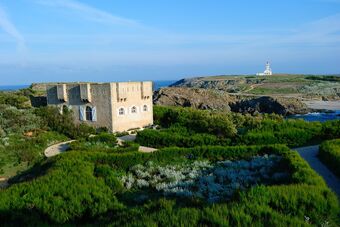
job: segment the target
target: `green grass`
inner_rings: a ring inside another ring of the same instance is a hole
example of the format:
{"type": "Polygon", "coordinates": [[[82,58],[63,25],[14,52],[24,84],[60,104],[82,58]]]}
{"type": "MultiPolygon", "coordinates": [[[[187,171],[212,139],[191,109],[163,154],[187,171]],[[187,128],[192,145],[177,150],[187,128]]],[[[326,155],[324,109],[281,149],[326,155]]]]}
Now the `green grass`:
{"type": "Polygon", "coordinates": [[[259,87],[255,87],[253,90],[249,91],[249,93],[254,94],[288,94],[297,93],[297,90],[293,88],[271,88],[259,87]]]}

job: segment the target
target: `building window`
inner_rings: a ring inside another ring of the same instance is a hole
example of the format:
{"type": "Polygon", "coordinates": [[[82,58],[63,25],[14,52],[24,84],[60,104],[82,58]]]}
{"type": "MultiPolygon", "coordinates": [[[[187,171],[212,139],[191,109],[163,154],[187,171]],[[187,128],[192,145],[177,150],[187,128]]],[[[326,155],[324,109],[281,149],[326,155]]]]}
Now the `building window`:
{"type": "Polygon", "coordinates": [[[137,113],[137,109],[134,105],[131,109],[131,113],[137,113]]]}
{"type": "Polygon", "coordinates": [[[144,112],[148,111],[148,109],[147,105],[145,105],[144,104],[143,109],[144,112]]]}
{"type": "Polygon", "coordinates": [[[119,115],[124,115],[125,113],[125,112],[124,108],[120,108],[119,111],[119,115]]]}
{"type": "Polygon", "coordinates": [[[87,106],[86,109],[86,120],[88,121],[92,121],[93,119],[93,115],[92,108],[89,106],[87,106]]]}

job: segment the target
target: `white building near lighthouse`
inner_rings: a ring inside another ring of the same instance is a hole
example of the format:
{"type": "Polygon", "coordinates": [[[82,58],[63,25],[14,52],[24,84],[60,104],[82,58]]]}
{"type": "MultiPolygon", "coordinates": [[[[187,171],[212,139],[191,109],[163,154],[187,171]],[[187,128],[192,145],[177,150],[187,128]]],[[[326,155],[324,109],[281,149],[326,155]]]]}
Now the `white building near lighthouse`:
{"type": "Polygon", "coordinates": [[[272,75],[272,69],[271,71],[270,63],[267,61],[265,68],[265,71],[262,73],[258,73],[255,75],[260,76],[267,76],[272,75]]]}

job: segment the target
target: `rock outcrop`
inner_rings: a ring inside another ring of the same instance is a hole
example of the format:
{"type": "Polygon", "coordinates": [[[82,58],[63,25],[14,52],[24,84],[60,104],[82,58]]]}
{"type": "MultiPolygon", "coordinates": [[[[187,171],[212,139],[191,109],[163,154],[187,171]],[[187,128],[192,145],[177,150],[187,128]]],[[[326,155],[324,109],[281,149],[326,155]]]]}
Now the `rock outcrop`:
{"type": "Polygon", "coordinates": [[[299,114],[308,113],[308,107],[298,99],[294,98],[281,98],[265,96],[261,97],[256,97],[237,95],[230,95],[226,92],[217,90],[179,87],[171,87],[167,88],[163,88],[158,91],[154,91],[154,105],[174,106],[191,107],[199,109],[204,109],[228,111],[243,113],[253,113],[257,112],[262,113],[274,113],[284,115],[299,114]]]}
{"type": "Polygon", "coordinates": [[[308,113],[308,109],[306,105],[297,99],[291,98],[275,98],[267,96],[263,96],[263,97],[248,99],[238,101],[230,104],[231,109],[233,112],[248,113],[253,113],[257,112],[262,113],[274,113],[282,115],[303,114],[308,113]]]}
{"type": "Polygon", "coordinates": [[[220,79],[217,77],[214,79],[208,79],[204,77],[199,77],[183,79],[180,80],[169,86],[172,87],[181,87],[198,88],[211,89],[225,91],[231,93],[235,93],[240,92],[241,89],[243,85],[259,84],[265,79],[261,78],[254,78],[252,77],[246,78],[247,77],[235,79],[231,75],[229,79],[220,79]]]}
{"type": "Polygon", "coordinates": [[[190,88],[170,87],[172,88],[162,88],[159,90],[154,92],[153,102],[157,105],[174,106],[191,107],[199,109],[206,109],[217,110],[230,111],[229,103],[233,101],[233,97],[231,97],[227,94],[213,90],[204,89],[190,88]]]}

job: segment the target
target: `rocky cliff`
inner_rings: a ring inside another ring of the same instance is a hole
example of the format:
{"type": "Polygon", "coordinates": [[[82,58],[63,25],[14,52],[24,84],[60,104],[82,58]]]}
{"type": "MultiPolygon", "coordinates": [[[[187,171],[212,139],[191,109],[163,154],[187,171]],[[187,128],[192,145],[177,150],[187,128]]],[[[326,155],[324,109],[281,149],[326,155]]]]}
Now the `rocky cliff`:
{"type": "Polygon", "coordinates": [[[181,87],[171,87],[169,88],[163,88],[158,91],[155,91],[154,96],[154,105],[174,106],[191,107],[199,109],[205,109],[229,111],[244,113],[253,113],[257,112],[264,113],[275,113],[284,115],[308,113],[308,107],[298,99],[294,98],[277,98],[265,96],[263,97],[235,95],[231,95],[226,92],[222,91],[208,89],[204,89],[181,87]]]}
{"type": "Polygon", "coordinates": [[[242,99],[236,102],[230,104],[231,109],[233,112],[248,113],[253,113],[257,112],[262,113],[274,113],[282,115],[303,114],[308,113],[309,110],[306,105],[299,100],[294,98],[277,98],[266,96],[261,97],[251,98],[242,99]]]}
{"type": "Polygon", "coordinates": [[[233,97],[214,90],[203,89],[199,89],[195,88],[196,89],[186,88],[173,87],[171,88],[163,88],[159,90],[154,92],[153,100],[155,105],[176,106],[191,107],[200,109],[223,110],[230,111],[229,103],[233,101],[233,97]]]}
{"type": "Polygon", "coordinates": [[[293,96],[308,99],[316,99],[320,98],[328,100],[340,100],[340,76],[326,76],[328,75],[320,76],[300,75],[282,74],[278,74],[270,76],[221,76],[199,77],[184,79],[180,80],[170,86],[177,87],[185,87],[196,88],[213,89],[223,91],[230,93],[259,95],[262,96],[270,96],[274,95],[279,96],[293,96]]]}
{"type": "Polygon", "coordinates": [[[213,77],[209,78],[203,77],[199,77],[183,79],[180,80],[171,85],[170,87],[181,87],[198,88],[211,89],[225,91],[231,93],[235,93],[239,92],[245,87],[248,85],[259,84],[265,80],[264,78],[245,77],[241,78],[235,78],[231,76],[230,77],[222,79],[219,77],[213,77]]]}

